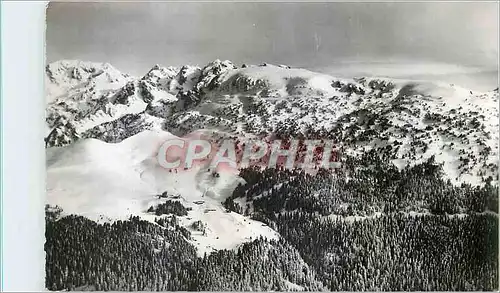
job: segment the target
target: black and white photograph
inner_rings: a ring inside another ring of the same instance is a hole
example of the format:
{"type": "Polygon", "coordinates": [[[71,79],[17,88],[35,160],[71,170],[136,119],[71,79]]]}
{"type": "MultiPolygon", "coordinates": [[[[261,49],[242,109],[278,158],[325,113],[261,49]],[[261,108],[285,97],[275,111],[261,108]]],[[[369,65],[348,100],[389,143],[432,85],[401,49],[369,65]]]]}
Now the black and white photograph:
{"type": "Polygon", "coordinates": [[[50,2],[46,8],[44,93],[45,199],[45,289],[52,291],[492,291],[499,290],[498,262],[499,82],[499,2],[236,2],[148,1],[142,2],[50,2]]]}

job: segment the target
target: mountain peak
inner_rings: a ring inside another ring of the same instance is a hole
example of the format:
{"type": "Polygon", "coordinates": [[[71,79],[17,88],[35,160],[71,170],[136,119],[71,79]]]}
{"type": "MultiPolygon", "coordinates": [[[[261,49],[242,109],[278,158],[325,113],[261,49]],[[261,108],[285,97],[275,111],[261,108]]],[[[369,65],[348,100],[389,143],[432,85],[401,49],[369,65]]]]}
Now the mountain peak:
{"type": "Polygon", "coordinates": [[[219,59],[215,59],[215,60],[208,63],[205,67],[205,68],[208,67],[220,66],[221,67],[236,67],[230,60],[226,60],[222,61],[219,59]]]}
{"type": "Polygon", "coordinates": [[[71,80],[84,81],[101,74],[106,73],[113,79],[125,77],[126,75],[121,73],[120,71],[108,63],[90,62],[89,61],[73,60],[64,59],[50,63],[46,67],[46,74],[50,81],[57,83],[71,82],[71,80]]]}
{"type": "Polygon", "coordinates": [[[117,88],[125,84],[131,78],[129,75],[121,73],[120,71],[108,63],[91,62],[87,61],[64,59],[47,64],[45,70],[46,78],[45,90],[49,102],[53,101],[63,94],[67,94],[72,89],[77,90],[80,88],[96,86],[101,89],[117,88]]]}
{"type": "Polygon", "coordinates": [[[171,77],[176,75],[179,69],[170,66],[168,67],[164,67],[158,64],[156,64],[141,78],[144,79],[153,79],[157,80],[160,78],[166,78],[171,77]]]}
{"type": "Polygon", "coordinates": [[[104,63],[87,61],[67,59],[63,59],[50,63],[46,66],[47,69],[52,71],[79,68],[88,71],[108,70],[119,71],[114,67],[109,63],[104,63]]]}

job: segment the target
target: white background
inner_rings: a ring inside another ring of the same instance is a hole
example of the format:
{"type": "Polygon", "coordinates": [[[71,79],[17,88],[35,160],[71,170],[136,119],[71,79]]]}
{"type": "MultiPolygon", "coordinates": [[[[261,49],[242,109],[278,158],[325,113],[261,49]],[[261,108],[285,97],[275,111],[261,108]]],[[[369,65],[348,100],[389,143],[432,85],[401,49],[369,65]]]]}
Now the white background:
{"type": "Polygon", "coordinates": [[[44,113],[44,96],[43,92],[44,70],[45,10],[46,1],[28,2],[11,2],[1,1],[1,82],[2,86],[1,99],[2,176],[1,180],[2,198],[2,291],[44,291],[44,232],[45,174],[45,156],[43,135],[44,113]]]}

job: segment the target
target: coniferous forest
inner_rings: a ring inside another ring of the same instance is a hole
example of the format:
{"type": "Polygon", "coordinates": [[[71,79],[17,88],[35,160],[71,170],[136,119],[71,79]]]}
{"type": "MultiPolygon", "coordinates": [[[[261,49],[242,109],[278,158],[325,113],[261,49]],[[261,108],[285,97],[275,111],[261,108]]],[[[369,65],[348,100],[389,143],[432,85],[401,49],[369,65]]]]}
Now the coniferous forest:
{"type": "Polygon", "coordinates": [[[223,204],[228,209],[264,223],[281,234],[280,240],[255,239],[233,250],[222,250],[199,257],[194,246],[189,241],[191,231],[178,225],[177,218],[189,212],[179,203],[170,202],[148,210],[158,216],[155,223],[145,221],[136,216],[124,221],[100,224],[76,215],[60,217],[60,210],[48,207],[46,211],[46,287],[50,290],[201,291],[270,291],[310,290],[315,291],[450,291],[498,290],[498,187],[488,182],[483,187],[475,187],[465,184],[458,186],[443,178],[443,169],[431,158],[426,162],[401,170],[372,154],[368,153],[360,158],[347,158],[342,169],[332,171],[319,170],[314,176],[299,170],[265,169],[242,169],[240,175],[247,183],[239,186],[223,204]]]}

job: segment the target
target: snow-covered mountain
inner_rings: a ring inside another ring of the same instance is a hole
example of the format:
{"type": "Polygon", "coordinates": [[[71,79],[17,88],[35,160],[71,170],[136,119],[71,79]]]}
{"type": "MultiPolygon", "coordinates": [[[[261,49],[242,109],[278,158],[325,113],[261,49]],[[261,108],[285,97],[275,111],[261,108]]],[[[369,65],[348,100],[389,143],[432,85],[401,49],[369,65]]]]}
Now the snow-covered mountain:
{"type": "MultiPolygon", "coordinates": [[[[113,90],[123,87],[126,82],[132,78],[128,75],[122,73],[108,63],[87,62],[74,60],[63,60],[46,65],[45,71],[46,93],[49,103],[61,96],[73,96],[77,94],[79,89],[83,89],[92,88],[98,91],[113,90]]],[[[81,91],[80,98],[86,97],[81,91]]]]}
{"type": "MultiPolygon", "coordinates": [[[[253,205],[265,192],[254,197],[234,197],[233,191],[246,181],[238,174],[211,170],[207,159],[191,169],[178,172],[165,169],[158,163],[157,154],[161,144],[171,138],[190,140],[206,134],[215,140],[219,137],[248,138],[253,137],[331,139],[348,155],[361,157],[371,149],[400,168],[425,162],[433,156],[436,162],[443,164],[444,175],[454,184],[467,183],[482,185],[487,181],[498,182],[498,89],[487,92],[474,92],[453,84],[377,78],[339,78],[302,69],[267,64],[237,66],[229,61],[216,60],[203,67],[185,66],[181,68],[154,66],[143,77],[134,77],[120,72],[109,64],[65,60],[49,64],[46,69],[47,106],[46,110],[47,196],[49,205],[61,207],[64,215],[80,215],[99,223],[130,219],[133,215],[169,230],[157,220],[170,221],[188,233],[180,237],[194,246],[200,259],[206,260],[206,254],[220,250],[242,248],[242,244],[263,237],[269,239],[287,239],[275,223],[266,224],[248,216],[254,211],[253,205]],[[167,202],[186,211],[177,217],[173,213],[156,214],[157,209],[167,202]],[[246,207],[250,213],[237,213],[222,203],[232,201],[242,207],[246,207]]],[[[291,262],[302,268],[296,270],[301,277],[279,277],[289,290],[301,290],[323,286],[309,285],[308,280],[314,280],[306,260],[296,251],[291,262]]],[[[332,258],[330,251],[323,251],[328,257],[332,258]]],[[[328,275],[317,275],[329,281],[328,275]]],[[[288,240],[298,236],[290,233],[288,240]]],[[[343,217],[332,214],[328,218],[343,217]]]]}
{"type": "Polygon", "coordinates": [[[369,78],[352,79],[338,78],[301,69],[266,64],[237,67],[229,61],[215,60],[204,67],[186,66],[179,68],[155,66],[141,78],[134,78],[120,72],[108,64],[64,60],[47,65],[47,147],[68,145],[79,139],[92,138],[115,143],[146,130],[163,130],[181,136],[201,128],[238,136],[251,136],[274,133],[287,136],[319,137],[333,139],[349,153],[354,154],[373,149],[390,158],[400,167],[421,162],[434,155],[437,161],[443,163],[447,177],[456,183],[465,182],[479,184],[490,176],[496,181],[498,174],[498,89],[487,92],[474,92],[452,84],[369,78]]]}

